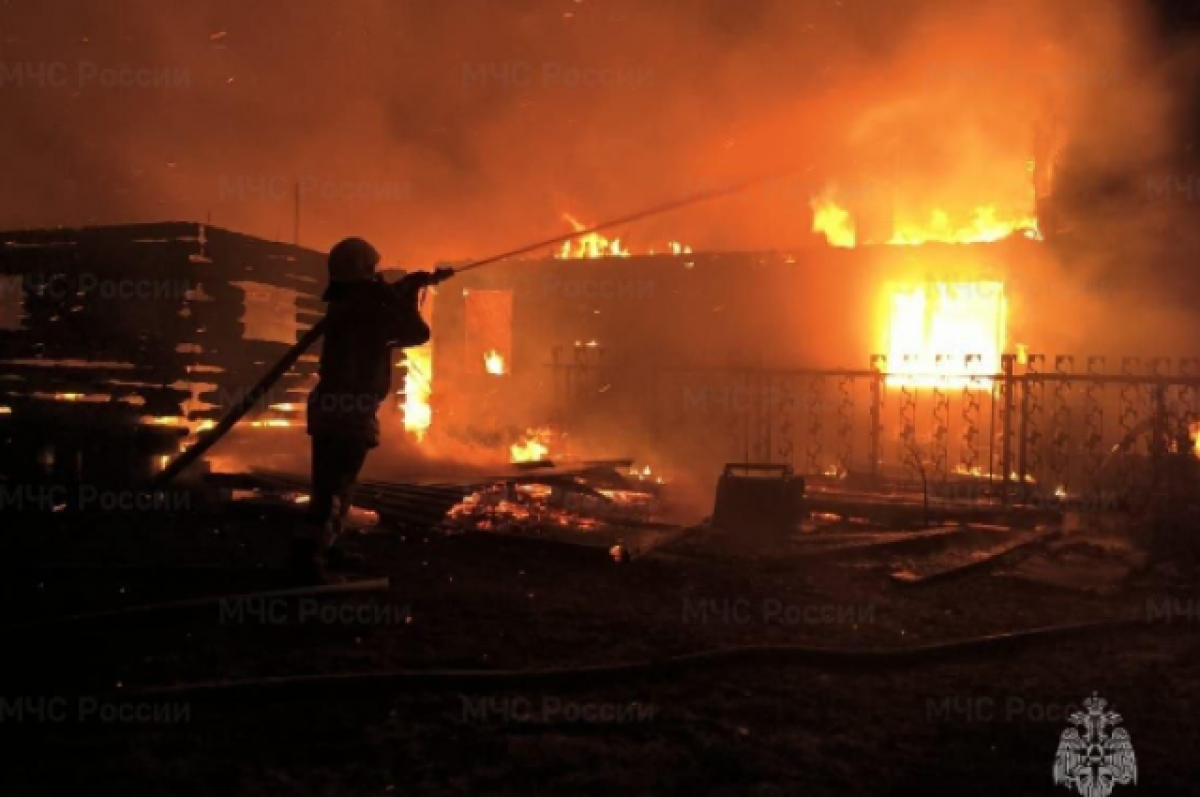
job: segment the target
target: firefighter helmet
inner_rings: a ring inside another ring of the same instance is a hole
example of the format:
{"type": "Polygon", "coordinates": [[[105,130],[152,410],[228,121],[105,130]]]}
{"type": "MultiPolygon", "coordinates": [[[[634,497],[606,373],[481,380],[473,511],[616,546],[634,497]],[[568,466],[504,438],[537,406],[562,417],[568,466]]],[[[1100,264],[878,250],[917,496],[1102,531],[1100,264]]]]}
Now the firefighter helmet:
{"type": "Polygon", "coordinates": [[[373,278],[380,259],[378,251],[368,242],[360,238],[351,237],[340,242],[329,252],[328,265],[330,283],[365,281],[373,278]]]}

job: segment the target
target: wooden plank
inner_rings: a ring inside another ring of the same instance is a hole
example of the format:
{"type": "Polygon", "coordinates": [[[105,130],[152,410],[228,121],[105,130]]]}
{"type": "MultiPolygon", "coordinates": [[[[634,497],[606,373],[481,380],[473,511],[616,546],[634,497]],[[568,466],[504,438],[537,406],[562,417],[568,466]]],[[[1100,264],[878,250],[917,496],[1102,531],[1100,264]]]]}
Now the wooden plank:
{"type": "Polygon", "coordinates": [[[1015,554],[1024,552],[1034,546],[1042,544],[1061,536],[1061,531],[1056,530],[1051,532],[1037,531],[1024,533],[1015,539],[993,547],[974,551],[970,556],[969,561],[960,561],[927,568],[912,569],[908,568],[891,573],[891,579],[896,583],[913,586],[923,585],[943,581],[951,578],[985,572],[1010,560],[1015,554]]]}

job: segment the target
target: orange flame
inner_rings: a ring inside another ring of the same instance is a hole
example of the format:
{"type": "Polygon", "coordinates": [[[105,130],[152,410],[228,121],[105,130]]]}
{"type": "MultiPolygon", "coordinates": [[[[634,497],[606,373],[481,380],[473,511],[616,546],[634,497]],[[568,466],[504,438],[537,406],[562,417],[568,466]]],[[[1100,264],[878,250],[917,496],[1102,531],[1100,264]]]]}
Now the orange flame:
{"type": "Polygon", "coordinates": [[[953,243],[987,243],[1002,240],[1020,232],[1031,238],[1040,239],[1036,218],[1031,215],[1023,215],[1013,218],[1004,219],[995,205],[985,205],[974,208],[970,221],[965,224],[956,224],[947,212],[935,208],[925,223],[898,223],[889,242],[894,245],[918,245],[930,242],[953,243]]]}
{"type": "MultiPolygon", "coordinates": [[[[597,233],[593,232],[563,243],[559,252],[556,257],[560,259],[593,259],[605,257],[630,257],[630,252],[622,247],[620,239],[609,239],[597,233]]],[[[562,217],[578,232],[588,229],[588,225],[583,224],[568,213],[563,213],[562,217]]]]}
{"type": "Polygon", "coordinates": [[[1007,306],[1002,283],[981,281],[960,283],[929,283],[913,286],[893,286],[889,298],[886,349],[888,353],[888,386],[962,387],[974,384],[981,386],[991,385],[988,376],[999,372],[1005,343],[1007,306]]]}
{"type": "MultiPolygon", "coordinates": [[[[893,245],[918,245],[928,243],[948,243],[963,244],[996,242],[1017,234],[1036,240],[1041,240],[1036,217],[1031,211],[1011,210],[1005,213],[996,204],[985,204],[972,208],[969,219],[956,218],[944,209],[934,207],[926,216],[904,212],[894,214],[892,235],[887,243],[893,245]]],[[[829,188],[811,200],[813,215],[813,231],[824,235],[830,246],[853,249],[857,244],[857,231],[853,214],[834,199],[833,189],[829,188]]]]}
{"type": "Polygon", "coordinates": [[[404,427],[419,442],[423,441],[432,424],[432,409],[430,401],[432,390],[432,349],[430,344],[405,350],[407,367],[404,383],[404,401],[403,405],[404,427]]]}
{"type": "Polygon", "coordinates": [[[291,421],[284,419],[264,419],[252,421],[249,425],[253,428],[289,428],[293,425],[291,421]]]}
{"type": "Polygon", "coordinates": [[[484,358],[485,369],[488,374],[498,376],[502,376],[507,373],[506,366],[506,362],[504,356],[494,349],[485,353],[484,358]]]}
{"type": "Polygon", "coordinates": [[[835,202],[828,191],[811,200],[814,217],[812,231],[824,234],[829,245],[840,248],[854,248],[856,244],[856,233],[851,214],[835,202]]]}
{"type": "Polygon", "coordinates": [[[511,461],[515,463],[528,462],[538,462],[546,459],[549,454],[549,439],[551,435],[550,429],[544,427],[537,429],[527,429],[525,438],[510,447],[510,453],[511,461]]]}

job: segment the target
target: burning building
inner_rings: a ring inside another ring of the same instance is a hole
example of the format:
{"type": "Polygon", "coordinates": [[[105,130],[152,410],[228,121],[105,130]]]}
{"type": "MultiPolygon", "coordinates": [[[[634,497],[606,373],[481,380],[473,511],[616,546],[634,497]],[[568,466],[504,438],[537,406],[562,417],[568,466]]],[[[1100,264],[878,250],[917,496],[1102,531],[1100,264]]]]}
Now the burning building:
{"type": "Polygon", "coordinates": [[[909,479],[995,479],[1060,491],[1095,486],[1113,448],[1148,456],[1178,445],[1166,439],[1195,421],[1197,363],[1181,340],[1152,351],[1098,352],[1073,348],[1099,331],[1082,301],[1069,324],[1057,309],[1075,281],[1052,285],[1087,255],[1073,241],[1042,242],[1032,219],[1000,220],[992,208],[976,212],[973,225],[959,228],[936,216],[920,231],[895,232],[886,245],[856,245],[850,214],[816,202],[813,214],[829,245],[770,252],[695,252],[676,246],[661,254],[639,254],[602,242],[571,248],[543,260],[516,261],[463,277],[438,291],[432,357],[438,366],[427,417],[449,434],[484,441],[499,434],[516,459],[629,455],[715,473],[723,460],[786,462],[813,476],[897,473],[909,479]],[[1158,437],[1134,429],[1151,417],[1160,417],[1158,437]]]}

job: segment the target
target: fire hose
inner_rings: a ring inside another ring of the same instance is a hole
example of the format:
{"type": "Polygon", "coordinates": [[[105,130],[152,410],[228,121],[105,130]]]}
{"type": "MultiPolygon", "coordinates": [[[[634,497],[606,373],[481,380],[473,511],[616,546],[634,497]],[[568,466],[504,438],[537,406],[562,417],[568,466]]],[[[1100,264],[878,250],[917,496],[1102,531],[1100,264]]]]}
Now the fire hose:
{"type": "MultiPolygon", "coordinates": [[[[291,696],[301,692],[386,688],[398,690],[501,690],[518,687],[593,687],[608,683],[628,684],[634,678],[675,676],[715,668],[735,666],[791,666],[866,672],[884,672],[914,665],[1008,652],[1034,644],[1058,642],[1115,630],[1179,628],[1169,623],[1151,623],[1143,616],[1042,627],[923,645],[889,648],[830,648],[789,645],[727,647],[657,659],[608,664],[521,670],[393,670],[289,676],[201,682],[126,690],[110,695],[113,700],[203,698],[242,700],[249,695],[280,694],[291,696]]],[[[1119,638],[1109,634],[1100,637],[1108,640],[1119,638]]]]}
{"type": "MultiPolygon", "coordinates": [[[[180,474],[200,459],[233,429],[262,399],[272,388],[325,333],[328,320],[324,318],[309,329],[300,339],[260,380],[244,397],[233,405],[217,424],[171,462],[151,483],[151,489],[163,489],[170,485],[180,474]]],[[[587,228],[549,238],[449,270],[445,278],[558,245],[571,240],[704,202],[733,195],[797,173],[798,167],[761,175],[736,183],[697,193],[603,222],[587,228]]]]}

